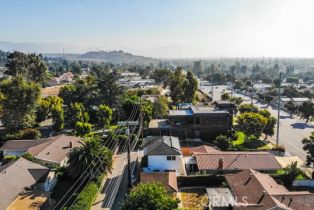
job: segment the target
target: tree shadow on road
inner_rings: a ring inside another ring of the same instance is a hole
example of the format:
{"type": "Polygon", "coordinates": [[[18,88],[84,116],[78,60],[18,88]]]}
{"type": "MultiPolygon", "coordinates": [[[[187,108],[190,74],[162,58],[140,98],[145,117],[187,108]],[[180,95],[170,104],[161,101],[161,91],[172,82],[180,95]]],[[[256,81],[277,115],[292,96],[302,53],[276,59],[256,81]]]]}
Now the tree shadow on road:
{"type": "Polygon", "coordinates": [[[295,129],[303,129],[310,128],[314,128],[314,126],[309,124],[303,123],[294,123],[290,125],[295,129]]]}

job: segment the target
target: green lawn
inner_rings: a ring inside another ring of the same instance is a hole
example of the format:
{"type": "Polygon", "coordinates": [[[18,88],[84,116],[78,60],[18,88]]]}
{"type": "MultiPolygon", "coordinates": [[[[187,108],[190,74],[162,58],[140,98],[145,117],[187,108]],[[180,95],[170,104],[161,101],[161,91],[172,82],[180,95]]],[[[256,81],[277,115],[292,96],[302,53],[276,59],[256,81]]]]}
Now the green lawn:
{"type": "Polygon", "coordinates": [[[245,134],[243,132],[237,131],[236,133],[237,139],[234,141],[232,141],[232,145],[236,147],[239,146],[248,149],[252,149],[267,150],[273,148],[269,144],[268,142],[261,140],[252,140],[245,142],[245,134]]]}

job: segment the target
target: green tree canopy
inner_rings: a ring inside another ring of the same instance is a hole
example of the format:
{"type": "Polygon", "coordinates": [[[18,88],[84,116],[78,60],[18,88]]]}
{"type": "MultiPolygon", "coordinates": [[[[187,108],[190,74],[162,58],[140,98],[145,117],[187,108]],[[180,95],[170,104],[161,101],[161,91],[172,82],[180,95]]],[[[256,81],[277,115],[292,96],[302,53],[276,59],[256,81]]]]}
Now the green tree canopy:
{"type": "Polygon", "coordinates": [[[5,72],[6,74],[11,76],[16,77],[20,76],[29,81],[32,81],[38,83],[43,84],[48,75],[48,69],[45,63],[42,59],[41,55],[30,54],[26,54],[19,52],[15,51],[8,56],[7,68],[9,68],[5,72]]]}
{"type": "Polygon", "coordinates": [[[80,176],[88,167],[88,173],[86,173],[86,176],[90,176],[94,175],[98,176],[103,173],[110,171],[112,167],[112,153],[108,148],[101,145],[98,139],[88,138],[81,142],[81,147],[74,148],[69,157],[67,171],[70,176],[75,177],[80,176]]]}
{"type": "Polygon", "coordinates": [[[306,160],[306,164],[309,166],[313,165],[314,161],[314,132],[312,132],[310,136],[308,138],[304,138],[302,141],[303,145],[303,149],[307,152],[306,160]]]}
{"type": "Polygon", "coordinates": [[[106,126],[110,125],[110,123],[112,119],[112,110],[109,106],[105,105],[99,105],[98,108],[97,115],[98,121],[98,125],[103,127],[106,126]]]}
{"type": "Polygon", "coordinates": [[[241,114],[237,117],[238,129],[244,133],[246,134],[246,138],[252,135],[256,137],[257,138],[259,138],[267,124],[267,119],[261,115],[257,113],[251,113],[248,112],[241,114]]]}
{"type": "Polygon", "coordinates": [[[258,113],[258,107],[254,105],[250,104],[241,104],[239,107],[239,111],[241,114],[247,112],[251,112],[258,113]]]}
{"type": "Polygon", "coordinates": [[[131,191],[125,200],[125,201],[122,206],[122,210],[172,210],[177,208],[178,206],[179,201],[178,200],[173,198],[169,195],[168,195],[166,191],[160,183],[148,183],[144,184],[139,184],[131,190],[131,191]]]}
{"type": "Polygon", "coordinates": [[[37,103],[39,99],[40,95],[40,87],[37,83],[25,81],[22,77],[18,76],[11,79],[6,80],[2,81],[1,86],[1,90],[3,97],[1,101],[1,105],[3,110],[2,116],[1,118],[4,126],[10,131],[15,131],[26,128],[32,127],[35,125],[35,121],[36,115],[35,115],[37,103]]]}

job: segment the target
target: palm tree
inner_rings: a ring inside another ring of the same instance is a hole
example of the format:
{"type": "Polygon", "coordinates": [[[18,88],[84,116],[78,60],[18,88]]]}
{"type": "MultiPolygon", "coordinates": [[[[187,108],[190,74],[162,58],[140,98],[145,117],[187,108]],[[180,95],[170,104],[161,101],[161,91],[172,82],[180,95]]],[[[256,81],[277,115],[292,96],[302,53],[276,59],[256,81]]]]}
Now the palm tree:
{"type": "Polygon", "coordinates": [[[81,142],[81,146],[73,149],[69,156],[68,163],[67,171],[70,176],[75,177],[81,175],[86,169],[88,173],[87,176],[92,176],[94,177],[111,170],[112,166],[112,153],[108,148],[101,145],[98,139],[92,138],[87,138],[81,142]]]}

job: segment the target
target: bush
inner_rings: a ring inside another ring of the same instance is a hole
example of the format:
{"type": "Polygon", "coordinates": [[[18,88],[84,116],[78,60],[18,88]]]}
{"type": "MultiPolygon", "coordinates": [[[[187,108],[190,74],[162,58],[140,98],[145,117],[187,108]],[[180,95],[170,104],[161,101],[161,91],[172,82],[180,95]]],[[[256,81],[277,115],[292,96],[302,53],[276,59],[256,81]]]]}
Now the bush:
{"type": "Polygon", "coordinates": [[[21,131],[21,139],[39,139],[41,136],[41,134],[39,130],[31,128],[28,128],[21,131]]]}
{"type": "Polygon", "coordinates": [[[98,187],[96,183],[95,182],[91,182],[82,190],[78,196],[76,201],[72,207],[71,206],[71,210],[90,210],[95,199],[97,195],[98,191],[98,187]]]}
{"type": "Polygon", "coordinates": [[[75,126],[75,132],[77,136],[84,136],[88,134],[90,134],[91,130],[91,125],[90,123],[78,122],[77,122],[75,126]]]}
{"type": "Polygon", "coordinates": [[[1,163],[6,164],[10,162],[14,161],[18,159],[17,156],[12,155],[10,156],[5,156],[2,161],[4,161],[1,163]]]}
{"type": "Polygon", "coordinates": [[[88,184],[78,196],[77,200],[71,209],[76,210],[74,209],[81,210],[89,210],[91,207],[96,196],[98,192],[98,187],[96,183],[94,182],[92,182],[88,184]]]}
{"type": "Polygon", "coordinates": [[[27,152],[23,154],[22,157],[30,161],[34,162],[35,160],[34,156],[31,155],[31,154],[27,152]]]}
{"type": "Polygon", "coordinates": [[[242,114],[246,112],[249,112],[258,113],[258,107],[254,105],[253,106],[250,104],[241,104],[239,108],[239,112],[242,114]]]}

